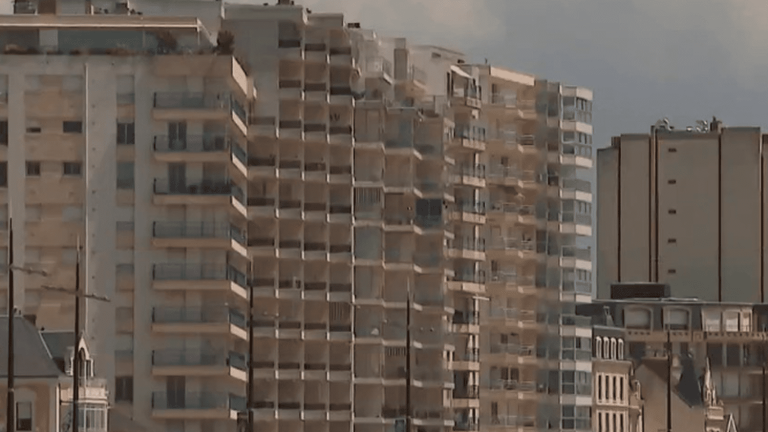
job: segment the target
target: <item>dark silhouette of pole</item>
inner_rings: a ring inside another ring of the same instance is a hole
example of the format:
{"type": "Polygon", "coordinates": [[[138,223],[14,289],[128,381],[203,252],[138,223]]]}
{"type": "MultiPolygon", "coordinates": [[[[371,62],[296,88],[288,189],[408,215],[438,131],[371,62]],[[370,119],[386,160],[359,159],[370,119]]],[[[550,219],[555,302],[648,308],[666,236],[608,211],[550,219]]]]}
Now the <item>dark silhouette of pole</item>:
{"type": "Polygon", "coordinates": [[[74,344],[73,367],[73,385],[72,408],[72,423],[74,432],[79,432],[78,413],[79,392],[80,376],[80,352],[79,345],[81,336],[80,331],[80,269],[81,251],[78,243],[76,266],[75,281],[75,300],[74,323],[74,344]]]}
{"type": "Polygon", "coordinates": [[[672,411],[671,407],[672,393],[672,371],[673,357],[671,339],[671,335],[669,329],[667,329],[667,340],[666,344],[667,350],[667,367],[668,371],[667,386],[667,407],[666,405],[667,413],[667,432],[672,432],[672,411]]]}
{"type": "Polygon", "coordinates": [[[8,297],[8,342],[7,350],[8,354],[7,365],[7,405],[6,432],[15,432],[15,426],[14,418],[15,410],[15,395],[14,391],[15,383],[14,377],[15,371],[14,328],[15,308],[13,258],[13,231],[12,218],[9,218],[9,238],[8,242],[9,246],[8,261],[8,288],[9,292],[8,297]]]}
{"type": "Polygon", "coordinates": [[[248,372],[247,381],[248,385],[247,392],[247,420],[248,432],[253,432],[254,421],[253,414],[253,381],[254,379],[253,362],[252,358],[254,350],[253,310],[254,306],[253,281],[253,271],[252,264],[249,262],[248,271],[248,276],[247,285],[249,289],[249,336],[248,367],[248,372]]]}
{"type": "Polygon", "coordinates": [[[762,367],[762,432],[766,432],[766,364],[767,363],[763,362],[762,367]]]}
{"type": "Polygon", "coordinates": [[[405,432],[411,432],[411,418],[412,414],[411,393],[412,367],[411,354],[411,300],[410,279],[408,282],[407,294],[406,317],[406,409],[405,432]]]}

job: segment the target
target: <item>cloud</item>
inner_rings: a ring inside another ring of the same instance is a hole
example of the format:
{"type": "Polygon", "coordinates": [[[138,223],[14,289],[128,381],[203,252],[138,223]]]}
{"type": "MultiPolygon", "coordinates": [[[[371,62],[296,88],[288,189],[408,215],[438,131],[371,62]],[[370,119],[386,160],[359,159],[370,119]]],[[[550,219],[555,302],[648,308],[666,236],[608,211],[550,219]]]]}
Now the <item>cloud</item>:
{"type": "Polygon", "coordinates": [[[498,0],[319,0],[302,0],[298,2],[315,11],[322,12],[343,12],[348,21],[359,22],[366,28],[373,28],[379,33],[386,36],[407,37],[416,43],[443,44],[461,49],[504,35],[503,22],[494,11],[494,5],[498,0]]]}

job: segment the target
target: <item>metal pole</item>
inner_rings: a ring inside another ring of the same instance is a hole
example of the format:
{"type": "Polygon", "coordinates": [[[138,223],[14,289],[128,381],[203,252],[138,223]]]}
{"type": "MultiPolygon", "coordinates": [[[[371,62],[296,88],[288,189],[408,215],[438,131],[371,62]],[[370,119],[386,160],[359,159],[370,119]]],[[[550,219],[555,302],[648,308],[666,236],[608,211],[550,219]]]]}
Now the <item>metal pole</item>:
{"type": "Polygon", "coordinates": [[[762,432],[766,432],[766,366],[765,361],[762,365],[762,432]]]}
{"type": "Polygon", "coordinates": [[[410,280],[408,280],[406,314],[406,409],[405,432],[411,432],[411,418],[412,414],[411,397],[411,385],[412,375],[411,364],[412,366],[411,357],[411,308],[411,299],[410,280]]]}
{"type": "Polygon", "coordinates": [[[80,376],[80,352],[79,348],[80,336],[80,281],[80,255],[81,251],[78,241],[75,281],[75,300],[74,323],[74,338],[73,375],[72,418],[72,431],[79,432],[78,415],[79,390],[80,376]]]}
{"type": "Polygon", "coordinates": [[[669,329],[667,329],[667,341],[666,345],[667,349],[667,367],[668,371],[667,388],[667,432],[672,432],[672,411],[671,407],[672,387],[672,371],[673,357],[671,339],[671,335],[669,329]]]}
{"type": "Polygon", "coordinates": [[[247,285],[249,289],[249,330],[248,328],[249,336],[248,369],[248,374],[247,381],[248,385],[247,394],[247,418],[248,432],[253,432],[254,421],[253,416],[253,378],[253,363],[252,358],[254,350],[254,341],[253,318],[254,300],[252,280],[253,282],[253,272],[252,263],[249,264],[247,285]]]}
{"type": "Polygon", "coordinates": [[[8,345],[7,349],[8,353],[7,366],[7,416],[6,431],[11,432],[15,432],[15,423],[14,419],[15,411],[15,396],[14,389],[15,385],[14,378],[15,371],[14,330],[15,307],[13,262],[13,231],[12,218],[9,218],[9,238],[8,243],[9,247],[8,260],[8,285],[9,289],[8,300],[8,345]]]}

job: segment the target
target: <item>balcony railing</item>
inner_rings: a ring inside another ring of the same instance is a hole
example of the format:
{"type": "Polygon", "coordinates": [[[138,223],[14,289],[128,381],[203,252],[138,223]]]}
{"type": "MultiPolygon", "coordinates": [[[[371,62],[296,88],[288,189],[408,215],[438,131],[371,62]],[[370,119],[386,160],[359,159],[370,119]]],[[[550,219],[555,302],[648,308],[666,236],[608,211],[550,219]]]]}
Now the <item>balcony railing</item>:
{"type": "MultiPolygon", "coordinates": [[[[168,136],[158,135],[154,137],[153,147],[156,152],[169,153],[180,152],[187,152],[191,153],[198,152],[219,152],[228,150],[234,147],[238,147],[234,140],[229,137],[222,135],[190,135],[178,138],[172,138],[168,136]]],[[[241,153],[243,156],[245,152],[240,148],[241,153]]]]}
{"type": "Polygon", "coordinates": [[[486,251],[486,243],[484,238],[463,238],[459,239],[455,239],[451,241],[449,239],[448,246],[449,249],[467,250],[473,251],[482,252],[486,251]]]}
{"type": "Polygon", "coordinates": [[[486,203],[481,201],[463,201],[459,200],[455,205],[456,210],[460,212],[471,213],[473,214],[484,215],[486,214],[486,203]]]}
{"type": "Polygon", "coordinates": [[[176,92],[159,92],[154,94],[153,106],[156,108],[167,109],[225,109],[229,107],[230,97],[228,94],[212,94],[198,93],[176,92]]]}
{"type": "Polygon", "coordinates": [[[590,282],[582,281],[562,281],[562,287],[563,291],[568,292],[574,292],[584,294],[592,294],[592,286],[590,282]]]}
{"type": "Polygon", "coordinates": [[[234,352],[224,353],[211,350],[157,350],[152,352],[152,364],[156,366],[229,366],[242,370],[246,370],[246,359],[244,355],[234,352]]]}
{"type": "Polygon", "coordinates": [[[460,282],[482,284],[486,284],[486,274],[484,270],[457,270],[452,280],[456,282],[460,282]]]}
{"type": "Polygon", "coordinates": [[[455,388],[453,391],[453,399],[476,399],[480,397],[480,387],[477,385],[469,385],[463,388],[455,388]]]}
{"type": "Polygon", "coordinates": [[[155,179],[154,184],[154,193],[158,195],[191,195],[214,196],[231,196],[242,204],[245,204],[243,190],[229,179],[215,180],[204,180],[199,183],[191,184],[183,182],[172,182],[167,179],[155,179]]]}
{"type": "Polygon", "coordinates": [[[480,428],[480,422],[476,419],[468,419],[470,420],[463,419],[459,419],[461,420],[456,420],[453,429],[459,431],[467,432],[478,431],[480,428]]]}
{"type": "Polygon", "coordinates": [[[177,393],[155,392],[152,395],[152,408],[156,410],[204,410],[227,409],[231,411],[246,411],[246,398],[227,393],[208,392],[190,393],[185,393],[181,392],[177,393]]]}
{"type": "Polygon", "coordinates": [[[564,155],[572,155],[590,158],[592,157],[592,148],[590,145],[575,143],[562,143],[561,150],[564,155]]]}
{"type": "Polygon", "coordinates": [[[486,141],[487,137],[487,132],[486,128],[481,126],[464,124],[465,125],[456,125],[454,134],[458,138],[471,140],[478,141],[486,141]]]}
{"type": "Polygon", "coordinates": [[[365,68],[366,72],[377,73],[383,73],[392,76],[392,63],[386,59],[379,57],[370,57],[366,59],[365,68]]]}
{"type": "Polygon", "coordinates": [[[155,264],[153,267],[153,280],[183,280],[187,281],[200,280],[210,281],[219,280],[225,280],[234,282],[243,287],[246,287],[247,281],[246,275],[230,265],[224,264],[155,264]]]}
{"type": "Polygon", "coordinates": [[[208,239],[218,238],[219,239],[231,239],[243,245],[246,245],[246,236],[244,231],[229,223],[197,222],[154,222],[153,227],[153,236],[156,238],[185,238],[208,239]]]}
{"type": "Polygon", "coordinates": [[[427,82],[427,73],[419,68],[415,66],[411,66],[408,70],[408,79],[423,84],[427,82]]]}
{"type": "Polygon", "coordinates": [[[485,165],[480,164],[478,165],[463,165],[459,167],[456,171],[458,175],[467,176],[481,178],[486,178],[486,169],[485,165]]]}
{"type": "Polygon", "coordinates": [[[228,323],[243,329],[246,329],[246,319],[245,315],[236,310],[226,307],[189,308],[177,307],[154,307],[152,315],[153,323],[162,324],[179,324],[183,323],[198,324],[215,324],[228,323]]]}
{"type": "Polygon", "coordinates": [[[587,261],[591,261],[591,250],[586,248],[581,248],[574,246],[562,246],[562,257],[567,258],[575,258],[581,260],[587,261]]]}
{"type": "Polygon", "coordinates": [[[478,311],[455,311],[453,316],[452,323],[455,324],[461,324],[465,325],[469,324],[476,325],[480,323],[480,315],[478,311]]]}
{"type": "Polygon", "coordinates": [[[591,193],[591,185],[590,181],[578,179],[563,179],[561,188],[568,190],[573,190],[587,193],[591,193]]]}
{"type": "Polygon", "coordinates": [[[442,215],[419,215],[417,214],[415,218],[415,222],[417,226],[424,228],[435,228],[443,225],[443,221],[442,215]]]}

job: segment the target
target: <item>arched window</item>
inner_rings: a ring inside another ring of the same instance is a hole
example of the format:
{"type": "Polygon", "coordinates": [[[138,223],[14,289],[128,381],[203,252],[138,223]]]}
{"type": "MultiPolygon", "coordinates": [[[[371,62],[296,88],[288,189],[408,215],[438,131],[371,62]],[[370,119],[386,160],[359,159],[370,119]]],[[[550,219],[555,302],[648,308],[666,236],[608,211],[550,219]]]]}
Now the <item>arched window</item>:
{"type": "Polygon", "coordinates": [[[603,337],[603,358],[609,359],[610,357],[610,344],[609,340],[606,336],[604,339],[603,337]]]}
{"type": "Polygon", "coordinates": [[[615,338],[611,338],[611,353],[610,358],[613,359],[617,359],[617,351],[616,353],[617,347],[617,342],[615,338]]]}
{"type": "Polygon", "coordinates": [[[602,356],[602,351],[601,353],[602,347],[602,341],[601,337],[596,337],[595,340],[595,348],[594,352],[596,358],[601,358],[602,356]]]}
{"type": "Polygon", "coordinates": [[[617,354],[618,355],[617,359],[620,360],[624,360],[624,343],[623,339],[618,339],[617,354]]]}

